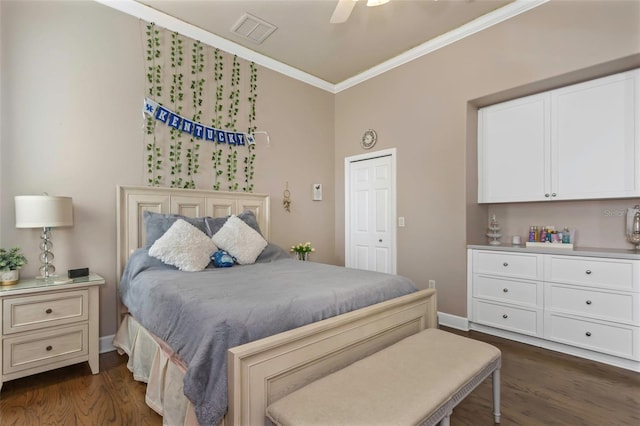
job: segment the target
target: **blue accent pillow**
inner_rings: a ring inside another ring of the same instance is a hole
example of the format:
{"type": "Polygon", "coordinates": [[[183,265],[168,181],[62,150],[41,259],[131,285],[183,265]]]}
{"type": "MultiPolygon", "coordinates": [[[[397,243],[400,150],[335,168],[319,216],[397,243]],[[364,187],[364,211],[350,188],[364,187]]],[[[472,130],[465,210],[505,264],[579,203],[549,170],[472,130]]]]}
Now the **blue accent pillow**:
{"type": "Polygon", "coordinates": [[[235,258],[227,252],[223,250],[219,250],[211,255],[211,259],[213,262],[215,267],[232,267],[235,262],[235,258]]]}

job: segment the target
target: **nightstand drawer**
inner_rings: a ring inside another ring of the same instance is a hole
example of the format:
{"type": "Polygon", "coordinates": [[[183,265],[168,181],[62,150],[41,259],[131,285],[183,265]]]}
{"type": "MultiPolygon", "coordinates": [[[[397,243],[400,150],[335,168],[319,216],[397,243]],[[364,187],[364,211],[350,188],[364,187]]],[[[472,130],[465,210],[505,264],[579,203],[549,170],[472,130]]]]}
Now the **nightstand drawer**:
{"type": "Polygon", "coordinates": [[[533,308],[529,309],[499,304],[490,303],[477,300],[473,300],[473,321],[478,323],[520,333],[541,337],[543,334],[542,310],[533,308]]]}
{"type": "Polygon", "coordinates": [[[77,290],[10,298],[3,299],[3,334],[8,334],[79,322],[88,320],[88,290],[77,290]]]}
{"type": "Polygon", "coordinates": [[[3,343],[3,374],[9,374],[26,369],[35,368],[72,358],[88,355],[88,325],[84,324],[51,330],[46,332],[32,333],[5,339],[3,343]]]}
{"type": "Polygon", "coordinates": [[[489,299],[497,301],[527,305],[534,307],[542,307],[543,301],[543,291],[542,282],[519,280],[492,276],[478,275],[474,275],[473,297],[489,299]]]}
{"type": "Polygon", "coordinates": [[[542,280],[542,259],[540,255],[534,254],[530,254],[510,253],[494,251],[474,251],[473,272],[476,274],[486,274],[538,280],[542,280]]]}
{"type": "Polygon", "coordinates": [[[548,255],[545,260],[545,281],[549,281],[572,284],[586,285],[631,291],[640,291],[640,261],[634,260],[597,258],[564,256],[548,255]]]}
{"type": "Polygon", "coordinates": [[[551,313],[546,313],[545,318],[545,338],[550,340],[629,359],[640,360],[640,327],[622,325],[585,320],[551,313]]]}
{"type": "Polygon", "coordinates": [[[634,293],[603,291],[593,288],[554,284],[547,283],[545,289],[545,308],[552,311],[557,311],[612,321],[624,322],[634,325],[640,325],[640,298],[634,293]]]}

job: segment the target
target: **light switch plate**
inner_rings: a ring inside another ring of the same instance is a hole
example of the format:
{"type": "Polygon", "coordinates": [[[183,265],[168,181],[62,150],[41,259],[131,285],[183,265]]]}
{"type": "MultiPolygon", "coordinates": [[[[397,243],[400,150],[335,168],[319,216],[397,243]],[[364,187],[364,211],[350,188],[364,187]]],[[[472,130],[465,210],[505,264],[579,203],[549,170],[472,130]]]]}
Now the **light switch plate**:
{"type": "Polygon", "coordinates": [[[322,199],[322,184],[313,184],[312,196],[312,200],[315,201],[321,201],[322,199]]]}

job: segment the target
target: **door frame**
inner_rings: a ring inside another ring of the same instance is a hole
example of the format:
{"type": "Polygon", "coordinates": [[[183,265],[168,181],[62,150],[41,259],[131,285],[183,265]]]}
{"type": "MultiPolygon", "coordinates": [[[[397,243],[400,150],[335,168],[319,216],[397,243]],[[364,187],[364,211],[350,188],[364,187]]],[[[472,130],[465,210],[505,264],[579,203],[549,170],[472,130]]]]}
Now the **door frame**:
{"type": "Polygon", "coordinates": [[[349,199],[350,195],[351,181],[350,165],[355,162],[365,161],[381,157],[390,156],[391,161],[390,186],[391,190],[390,199],[389,226],[390,228],[391,274],[397,274],[397,228],[396,194],[397,190],[396,183],[396,165],[397,155],[396,148],[383,149],[385,150],[369,152],[362,154],[346,157],[344,163],[345,199],[345,266],[349,268],[353,264],[350,253],[351,236],[350,221],[350,217],[351,211],[349,199]]]}

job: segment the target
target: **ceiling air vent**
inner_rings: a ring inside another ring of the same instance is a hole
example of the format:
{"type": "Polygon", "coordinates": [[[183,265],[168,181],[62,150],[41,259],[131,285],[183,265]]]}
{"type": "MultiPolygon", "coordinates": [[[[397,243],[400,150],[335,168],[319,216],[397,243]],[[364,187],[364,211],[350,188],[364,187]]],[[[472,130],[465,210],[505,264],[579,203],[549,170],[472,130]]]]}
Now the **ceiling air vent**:
{"type": "Polygon", "coordinates": [[[256,44],[260,44],[275,31],[277,27],[263,20],[249,14],[245,13],[234,25],[231,29],[232,33],[256,43],[256,44]]]}

